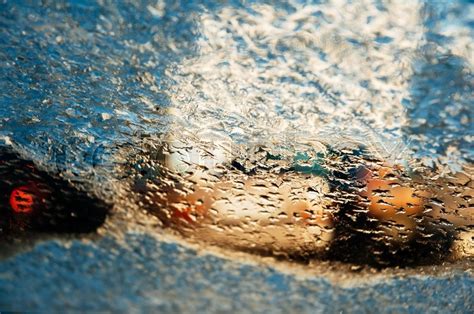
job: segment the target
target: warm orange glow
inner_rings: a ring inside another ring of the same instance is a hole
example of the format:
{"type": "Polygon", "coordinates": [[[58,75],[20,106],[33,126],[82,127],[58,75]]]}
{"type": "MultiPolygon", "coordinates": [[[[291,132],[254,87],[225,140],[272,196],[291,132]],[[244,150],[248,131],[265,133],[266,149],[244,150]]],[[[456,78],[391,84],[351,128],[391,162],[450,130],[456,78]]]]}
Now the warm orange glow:
{"type": "Polygon", "coordinates": [[[366,197],[367,197],[370,202],[369,209],[369,214],[380,219],[391,219],[396,215],[409,216],[418,214],[422,212],[425,201],[424,197],[428,197],[428,193],[425,191],[419,191],[412,187],[408,186],[403,186],[399,179],[395,178],[385,178],[393,171],[387,167],[382,167],[377,172],[377,177],[372,174],[366,180],[366,190],[361,194],[366,197]]]}

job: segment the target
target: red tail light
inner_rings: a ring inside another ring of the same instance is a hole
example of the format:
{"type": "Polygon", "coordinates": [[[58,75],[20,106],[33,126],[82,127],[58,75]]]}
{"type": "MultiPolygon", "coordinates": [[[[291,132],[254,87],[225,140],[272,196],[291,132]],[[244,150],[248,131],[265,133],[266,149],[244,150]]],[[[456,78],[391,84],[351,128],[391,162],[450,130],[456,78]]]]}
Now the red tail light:
{"type": "Polygon", "coordinates": [[[15,213],[19,213],[28,214],[33,212],[34,203],[37,197],[30,185],[26,185],[16,188],[11,192],[9,201],[11,208],[15,213]]]}
{"type": "Polygon", "coordinates": [[[52,232],[88,232],[96,230],[104,221],[110,205],[62,178],[57,174],[38,169],[33,162],[24,159],[8,149],[0,147],[0,238],[7,233],[26,230],[52,232]]]}

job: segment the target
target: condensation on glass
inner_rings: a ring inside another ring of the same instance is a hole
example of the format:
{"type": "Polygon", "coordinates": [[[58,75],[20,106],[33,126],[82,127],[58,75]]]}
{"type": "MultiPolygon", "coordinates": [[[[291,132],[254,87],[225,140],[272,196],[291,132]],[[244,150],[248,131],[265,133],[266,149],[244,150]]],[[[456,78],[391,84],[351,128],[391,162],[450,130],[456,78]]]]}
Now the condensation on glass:
{"type": "MultiPolygon", "coordinates": [[[[381,1],[306,3],[269,4],[263,3],[206,5],[190,1],[180,6],[167,1],[144,3],[109,3],[89,5],[38,4],[21,13],[10,3],[3,14],[5,26],[0,58],[4,61],[2,88],[13,91],[1,109],[1,138],[46,167],[50,167],[73,185],[85,186],[99,199],[116,204],[110,215],[120,211],[127,224],[142,224],[136,220],[158,218],[164,229],[181,234],[186,239],[237,250],[300,260],[316,258],[382,265],[432,264],[447,260],[473,257],[473,245],[472,82],[472,4],[457,1],[446,4],[415,1],[406,3],[381,1]],[[19,102],[25,103],[27,110],[18,110],[19,102]]],[[[28,201],[23,193],[18,200],[28,201]]]]}

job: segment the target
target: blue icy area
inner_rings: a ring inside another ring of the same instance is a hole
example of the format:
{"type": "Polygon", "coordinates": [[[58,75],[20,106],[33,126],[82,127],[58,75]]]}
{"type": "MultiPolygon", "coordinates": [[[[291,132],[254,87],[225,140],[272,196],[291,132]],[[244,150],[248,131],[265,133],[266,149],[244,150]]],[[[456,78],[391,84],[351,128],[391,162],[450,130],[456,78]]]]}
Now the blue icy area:
{"type": "Polygon", "coordinates": [[[324,278],[311,276],[305,279],[282,273],[270,268],[244,265],[209,255],[202,255],[176,244],[162,243],[144,235],[127,235],[127,247],[106,237],[94,244],[75,242],[66,247],[55,241],[40,244],[31,251],[3,261],[0,265],[0,309],[8,311],[20,311],[27,310],[60,312],[66,310],[97,311],[101,310],[176,313],[214,313],[231,312],[254,313],[342,313],[472,313],[474,299],[473,290],[474,280],[469,274],[460,272],[438,278],[424,275],[366,283],[361,282],[347,288],[332,284],[324,278]]]}
{"type": "MultiPolygon", "coordinates": [[[[0,144],[14,146],[36,162],[72,172],[80,181],[95,167],[105,166],[123,145],[140,147],[141,140],[151,135],[166,133],[173,119],[167,115],[167,109],[178,104],[182,105],[190,99],[203,102],[222,92],[219,88],[201,93],[195,81],[187,82],[187,76],[199,75],[199,65],[206,64],[199,57],[203,44],[225,20],[225,12],[238,12],[250,20],[265,3],[281,14],[274,27],[286,36],[285,17],[299,11],[285,2],[261,1],[215,3],[208,1],[40,1],[0,0],[0,144]],[[204,13],[211,22],[198,20],[204,13]],[[201,24],[210,26],[205,34],[201,24]],[[172,99],[175,90],[180,99],[172,99]],[[183,70],[183,63],[192,65],[183,70]]],[[[244,265],[209,255],[201,255],[178,244],[163,243],[145,234],[127,236],[125,245],[110,235],[94,242],[74,241],[71,246],[50,240],[0,261],[0,311],[25,311],[102,310],[184,312],[298,312],[473,313],[474,280],[469,273],[457,272],[439,277],[410,276],[344,288],[313,275],[304,280],[269,268],[244,265]]],[[[400,131],[417,157],[429,159],[439,155],[441,163],[458,165],[472,160],[473,113],[472,84],[472,57],[473,5],[468,1],[413,1],[414,8],[397,14],[403,16],[417,9],[421,21],[413,23],[413,30],[407,26],[407,35],[421,29],[420,45],[413,51],[401,51],[402,61],[415,68],[407,79],[393,86],[384,85],[401,75],[385,77],[383,73],[357,77],[359,70],[353,73],[330,61],[339,57],[338,45],[344,43],[355,50],[373,43],[372,56],[383,55],[384,47],[397,44],[396,35],[382,32],[374,38],[350,38],[346,31],[338,34],[336,45],[323,48],[281,43],[275,45],[277,51],[302,57],[296,65],[297,76],[283,74],[271,91],[262,102],[281,98],[277,91],[283,85],[295,90],[308,88],[312,93],[295,94],[305,111],[312,102],[324,104],[317,113],[323,122],[337,116],[353,91],[348,86],[360,88],[359,97],[369,97],[360,107],[354,105],[348,114],[371,114],[359,109],[373,108],[378,113],[392,106],[375,97],[382,94],[388,102],[400,85],[407,95],[399,103],[408,122],[386,127],[385,132],[400,131]],[[332,85],[330,80],[315,81],[305,68],[303,57],[308,51],[314,51],[323,66],[345,77],[355,76],[355,84],[332,85]]],[[[256,53],[270,49],[266,45],[252,47],[249,37],[231,32],[240,28],[226,27],[237,56],[248,56],[262,69],[273,60],[285,61],[272,51],[264,58],[256,53]]],[[[318,18],[322,30],[330,32],[334,13],[316,10],[309,15],[294,19],[294,32],[305,28],[304,18],[318,18]]],[[[246,95],[263,92],[254,88],[273,74],[262,71],[265,77],[252,80],[246,95]]],[[[298,112],[285,112],[285,105],[277,104],[276,109],[297,125],[298,112]]],[[[391,13],[383,0],[370,8],[381,16],[391,13]]],[[[244,122],[257,125],[251,118],[267,112],[265,107],[259,112],[250,112],[244,122]]],[[[321,8],[339,10],[327,5],[321,8]]],[[[364,56],[352,63],[358,65],[364,56]]],[[[390,120],[390,111],[383,116],[390,120]]],[[[254,42],[260,42],[256,32],[254,42]]],[[[233,115],[229,120],[239,122],[233,115]]]]}
{"type": "Polygon", "coordinates": [[[182,55],[189,50],[193,40],[193,28],[189,15],[182,12],[193,12],[193,5],[186,2],[174,4],[177,13],[158,20],[147,10],[146,3],[139,4],[123,1],[102,5],[93,1],[50,2],[24,1],[3,1],[0,5],[0,59],[2,63],[0,70],[0,87],[3,92],[0,96],[0,134],[7,137],[37,158],[60,168],[73,168],[78,172],[96,163],[102,163],[102,152],[112,150],[122,143],[135,143],[143,135],[162,131],[165,120],[156,108],[168,104],[159,90],[152,91],[141,82],[146,61],[153,60],[156,64],[153,68],[155,84],[160,85],[163,69],[181,57],[166,46],[166,39],[171,36],[177,41],[182,55]],[[151,41],[156,53],[139,51],[139,45],[151,41]],[[144,97],[157,105],[151,108],[143,102],[144,97]],[[160,36],[161,40],[152,42],[153,36],[160,36]]]}
{"type": "Polygon", "coordinates": [[[196,103],[203,107],[209,121],[185,117],[185,128],[194,122],[198,127],[212,121],[213,114],[228,127],[222,133],[235,132],[234,126],[252,128],[273,123],[275,116],[264,117],[274,110],[297,132],[308,131],[307,115],[312,115],[312,127],[346,128],[360,119],[377,136],[385,134],[389,143],[393,132],[419,157],[428,159],[426,163],[455,164],[456,172],[466,160],[472,161],[473,116],[472,37],[472,4],[468,1],[418,2],[408,5],[384,3],[351,5],[312,2],[274,3],[252,1],[246,4],[235,1],[220,4],[204,1],[5,1],[0,2],[0,90],[0,137],[9,139],[37,159],[64,169],[74,168],[76,173],[105,162],[121,144],[139,144],[144,137],[166,133],[175,117],[167,115],[169,107],[181,105],[181,111],[195,116],[191,108],[196,103]],[[244,81],[218,75],[230,64],[239,64],[244,81]],[[362,10],[365,21],[354,21],[354,28],[342,14],[353,16],[351,10],[362,10]],[[224,94],[231,103],[212,103],[212,99],[224,94]],[[259,34],[259,28],[274,27],[274,32],[259,34]],[[230,108],[241,109],[241,115],[221,110],[230,108]],[[278,18],[265,24],[269,12],[278,18]],[[261,76],[250,77],[255,66],[261,76]],[[235,94],[247,95],[244,104],[235,94]],[[312,72],[310,66],[317,62],[321,66],[312,72]],[[413,19],[400,22],[400,18],[413,15],[413,19]],[[234,24],[225,22],[237,14],[234,24]],[[295,22],[288,23],[285,18],[290,15],[295,22]],[[297,37],[297,43],[290,42],[293,35],[297,37]],[[304,10],[305,6],[312,6],[312,11],[304,10]],[[204,62],[207,57],[217,63],[204,62]],[[212,88],[203,85],[209,80],[212,88]]]}

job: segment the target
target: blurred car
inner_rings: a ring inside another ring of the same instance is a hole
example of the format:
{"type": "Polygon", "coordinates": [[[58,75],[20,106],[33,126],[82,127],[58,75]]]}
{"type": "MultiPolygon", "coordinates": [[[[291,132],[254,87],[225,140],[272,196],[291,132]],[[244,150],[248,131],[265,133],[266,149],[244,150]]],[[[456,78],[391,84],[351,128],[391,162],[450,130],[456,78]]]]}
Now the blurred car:
{"type": "Polygon", "coordinates": [[[9,147],[0,147],[0,203],[0,236],[26,231],[43,232],[55,232],[79,233],[95,231],[104,221],[111,206],[90,193],[81,190],[75,185],[61,177],[60,173],[51,173],[42,169],[32,161],[25,158],[13,149],[9,147]]]}
{"type": "Polygon", "coordinates": [[[462,215],[453,215],[454,209],[449,207],[435,208],[434,202],[440,202],[436,184],[448,184],[444,182],[429,182],[422,174],[401,165],[387,163],[367,154],[362,146],[349,152],[326,147],[324,152],[293,152],[293,157],[274,155],[269,148],[262,146],[247,152],[244,156],[230,156],[216,144],[213,149],[201,150],[198,145],[177,144],[174,149],[165,148],[153,161],[146,157],[135,165],[140,172],[135,179],[134,191],[139,194],[143,205],[166,225],[189,237],[216,245],[272,255],[281,255],[297,259],[314,257],[334,259],[350,262],[386,265],[430,264],[458,254],[453,249],[459,229],[467,227],[472,220],[467,212],[462,215]]]}

